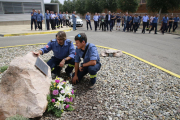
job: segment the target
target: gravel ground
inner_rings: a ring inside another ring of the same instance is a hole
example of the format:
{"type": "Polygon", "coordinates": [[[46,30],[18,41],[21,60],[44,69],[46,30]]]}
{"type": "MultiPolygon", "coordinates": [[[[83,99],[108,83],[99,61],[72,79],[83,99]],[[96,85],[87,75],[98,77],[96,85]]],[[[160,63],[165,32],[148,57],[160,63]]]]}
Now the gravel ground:
{"type": "MultiPolygon", "coordinates": [[[[180,79],[170,75],[158,69],[138,60],[134,58],[124,54],[121,58],[109,57],[101,57],[101,61],[102,65],[101,69],[98,73],[96,88],[93,90],[89,90],[87,86],[90,80],[88,75],[78,84],[74,86],[77,91],[75,94],[76,98],[74,101],[74,106],[75,110],[71,112],[63,112],[61,119],[64,120],[77,120],[81,119],[85,120],[90,119],[94,120],[98,119],[103,120],[109,119],[108,120],[146,119],[161,120],[176,120],[180,119],[180,79]]],[[[23,56],[28,52],[33,50],[37,50],[45,45],[38,45],[36,46],[29,46],[12,48],[0,49],[0,67],[4,66],[9,64],[11,60],[18,56],[23,56]]],[[[48,113],[43,113],[45,114],[39,120],[61,120],[48,113]]],[[[44,60],[48,60],[52,56],[52,52],[51,52],[40,57],[44,59],[44,60]]],[[[98,48],[99,53],[105,49],[98,48]]],[[[2,75],[4,73],[0,74],[0,80],[2,75]]]]}

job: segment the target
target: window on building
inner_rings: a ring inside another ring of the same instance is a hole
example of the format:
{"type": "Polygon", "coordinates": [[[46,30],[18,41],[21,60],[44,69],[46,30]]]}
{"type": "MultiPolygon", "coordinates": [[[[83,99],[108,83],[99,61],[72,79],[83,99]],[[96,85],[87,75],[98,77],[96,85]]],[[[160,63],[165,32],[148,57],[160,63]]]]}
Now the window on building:
{"type": "Polygon", "coordinates": [[[0,2],[0,14],[3,14],[3,11],[2,2],[0,2]]]}
{"type": "Polygon", "coordinates": [[[41,10],[41,3],[40,2],[32,3],[27,3],[29,2],[25,3],[24,1],[23,5],[24,9],[24,13],[31,13],[32,11],[32,9],[39,10],[41,10]]]}
{"type": "Polygon", "coordinates": [[[22,3],[18,2],[2,2],[3,7],[4,11],[4,14],[22,14],[23,12],[22,3]]]}

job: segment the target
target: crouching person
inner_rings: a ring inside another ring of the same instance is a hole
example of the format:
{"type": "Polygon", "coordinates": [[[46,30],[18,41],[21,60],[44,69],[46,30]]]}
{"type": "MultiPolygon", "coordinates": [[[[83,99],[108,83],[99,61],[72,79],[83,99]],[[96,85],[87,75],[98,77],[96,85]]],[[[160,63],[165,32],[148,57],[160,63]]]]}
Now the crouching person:
{"type": "Polygon", "coordinates": [[[56,34],[56,39],[51,40],[45,47],[40,49],[38,52],[34,52],[34,54],[39,56],[40,55],[44,55],[42,54],[47,53],[52,50],[54,54],[51,58],[47,63],[50,67],[52,72],[52,77],[53,79],[58,76],[59,78],[60,76],[60,72],[64,64],[68,64],[68,66],[65,70],[67,76],[70,77],[71,77],[71,73],[74,67],[75,62],[74,61],[75,51],[74,47],[73,42],[72,42],[68,39],[66,39],[66,33],[62,31],[61,31],[56,34]]]}
{"type": "Polygon", "coordinates": [[[72,83],[75,84],[80,81],[83,77],[84,76],[89,73],[90,75],[90,89],[93,89],[95,86],[96,81],[97,73],[100,69],[101,67],[100,59],[96,46],[90,43],[87,43],[87,38],[85,33],[81,33],[75,36],[75,40],[77,48],[76,48],[75,65],[75,73],[73,75],[72,83]],[[81,61],[82,58],[83,62],[79,65],[79,64],[81,61]]]}

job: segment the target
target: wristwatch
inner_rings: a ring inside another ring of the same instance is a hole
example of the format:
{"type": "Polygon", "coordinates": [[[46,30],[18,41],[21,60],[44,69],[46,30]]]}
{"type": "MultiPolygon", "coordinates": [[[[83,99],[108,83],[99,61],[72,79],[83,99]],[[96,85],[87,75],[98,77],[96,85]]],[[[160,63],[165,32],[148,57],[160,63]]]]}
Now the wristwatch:
{"type": "Polygon", "coordinates": [[[82,62],[80,66],[83,67],[83,63],[82,62]]]}
{"type": "Polygon", "coordinates": [[[64,58],[65,61],[68,59],[64,58]]]}

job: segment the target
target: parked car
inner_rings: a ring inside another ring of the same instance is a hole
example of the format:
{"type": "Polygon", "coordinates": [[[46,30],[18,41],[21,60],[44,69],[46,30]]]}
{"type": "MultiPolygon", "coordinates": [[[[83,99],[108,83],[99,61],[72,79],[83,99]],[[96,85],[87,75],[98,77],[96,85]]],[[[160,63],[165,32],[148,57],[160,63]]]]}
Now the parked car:
{"type": "MultiPolygon", "coordinates": [[[[82,27],[83,25],[83,21],[80,17],[76,15],[77,16],[76,19],[76,26],[81,26],[82,27]]],[[[69,26],[71,26],[72,28],[73,24],[72,15],[70,15],[69,26]]]]}

